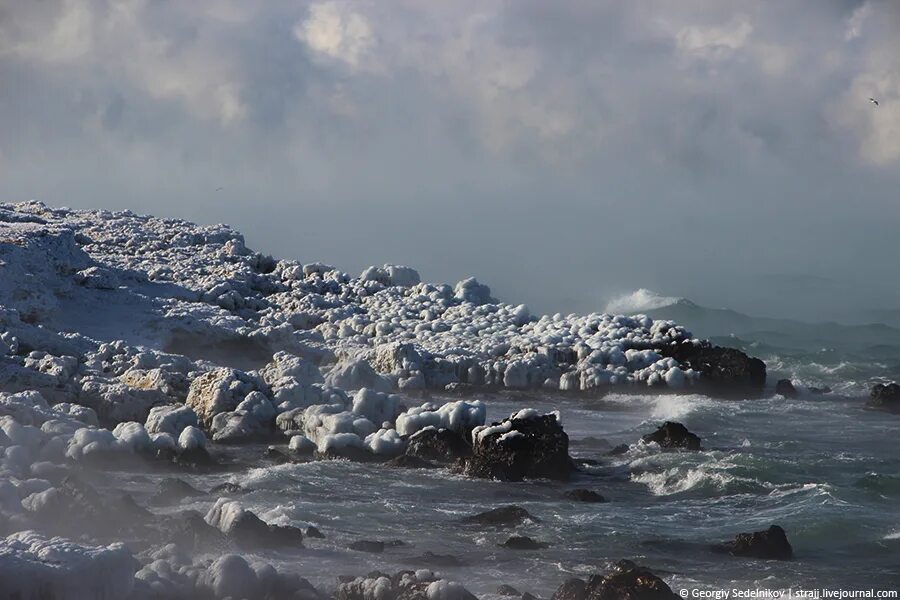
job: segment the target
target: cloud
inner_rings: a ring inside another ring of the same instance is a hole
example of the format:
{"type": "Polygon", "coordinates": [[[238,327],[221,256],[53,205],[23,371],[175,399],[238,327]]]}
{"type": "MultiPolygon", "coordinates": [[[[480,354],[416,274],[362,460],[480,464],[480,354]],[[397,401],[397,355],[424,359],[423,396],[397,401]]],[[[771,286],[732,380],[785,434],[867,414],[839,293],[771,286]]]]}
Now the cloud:
{"type": "Polygon", "coordinates": [[[330,1],[310,5],[308,18],[298,23],[293,30],[294,36],[315,52],[344,63],[353,68],[359,68],[375,45],[375,37],[368,19],[361,14],[352,10],[345,4],[330,1]]]}
{"type": "MultiPolygon", "coordinates": [[[[886,1],[825,0],[810,7],[793,3],[754,3],[704,0],[624,2],[601,0],[486,2],[482,0],[312,1],[45,0],[0,3],[0,184],[7,199],[39,198],[55,204],[125,208],[208,221],[231,221],[267,252],[337,263],[353,271],[368,262],[414,262],[428,278],[448,280],[474,274],[494,285],[499,296],[529,302],[535,310],[596,309],[614,292],[644,287],[717,305],[781,304],[756,283],[767,271],[803,272],[863,283],[892,268],[890,239],[900,222],[894,191],[900,181],[900,41],[900,9],[886,1]]],[[[876,292],[865,283],[821,301],[832,306],[900,301],[900,283],[876,292]]]]}

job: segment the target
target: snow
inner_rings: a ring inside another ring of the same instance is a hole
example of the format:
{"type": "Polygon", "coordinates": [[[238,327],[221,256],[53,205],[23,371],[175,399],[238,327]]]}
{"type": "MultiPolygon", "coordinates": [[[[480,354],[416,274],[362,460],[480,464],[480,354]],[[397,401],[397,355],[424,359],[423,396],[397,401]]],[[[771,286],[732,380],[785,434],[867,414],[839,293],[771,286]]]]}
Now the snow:
{"type": "Polygon", "coordinates": [[[198,426],[198,419],[196,413],[189,407],[182,405],[166,405],[151,408],[145,424],[146,429],[150,433],[167,433],[174,436],[178,436],[187,426],[198,426]]]}
{"type": "Polygon", "coordinates": [[[400,435],[409,436],[427,427],[432,427],[440,429],[448,429],[462,433],[484,424],[487,407],[482,401],[476,400],[474,401],[458,401],[447,403],[439,407],[430,403],[415,407],[400,415],[396,421],[396,428],[400,435]]]}
{"type": "Polygon", "coordinates": [[[183,429],[178,438],[177,445],[181,450],[186,450],[201,449],[206,447],[207,441],[205,434],[198,428],[194,426],[189,426],[183,429]]]}
{"type": "Polygon", "coordinates": [[[56,600],[112,600],[130,598],[134,585],[134,574],[137,568],[137,562],[123,544],[114,544],[107,546],[85,546],[59,537],[47,538],[33,531],[21,531],[0,540],[0,579],[3,583],[3,592],[6,597],[33,600],[52,598],[56,600]]]}

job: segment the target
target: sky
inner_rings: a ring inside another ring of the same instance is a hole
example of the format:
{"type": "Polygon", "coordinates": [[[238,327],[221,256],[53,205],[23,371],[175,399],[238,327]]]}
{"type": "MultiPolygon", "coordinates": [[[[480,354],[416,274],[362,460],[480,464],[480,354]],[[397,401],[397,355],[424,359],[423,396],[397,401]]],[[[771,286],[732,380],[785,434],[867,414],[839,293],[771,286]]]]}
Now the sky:
{"type": "Polygon", "coordinates": [[[900,10],[900,3],[886,1],[559,0],[386,0],[358,1],[0,0],[0,201],[39,200],[58,207],[125,209],[206,223],[227,222],[243,232],[250,246],[279,257],[326,262],[354,274],[373,263],[416,266],[425,280],[452,282],[474,275],[504,301],[528,303],[533,312],[601,311],[609,299],[638,288],[760,315],[859,320],[871,309],[900,309],[900,10]]]}

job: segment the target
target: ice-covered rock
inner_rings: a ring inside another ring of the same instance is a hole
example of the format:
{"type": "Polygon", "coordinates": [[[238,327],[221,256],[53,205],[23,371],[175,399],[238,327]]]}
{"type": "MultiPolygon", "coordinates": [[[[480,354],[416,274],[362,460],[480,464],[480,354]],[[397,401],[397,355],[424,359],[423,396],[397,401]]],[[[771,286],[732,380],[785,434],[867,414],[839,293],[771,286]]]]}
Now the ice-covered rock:
{"type": "Polygon", "coordinates": [[[473,429],[484,424],[486,416],[486,406],[482,401],[476,400],[474,401],[457,401],[447,403],[439,407],[431,403],[427,403],[421,406],[412,408],[398,416],[396,420],[396,427],[399,434],[409,436],[426,427],[434,427],[440,429],[447,429],[461,433],[467,433],[473,429]]]}
{"type": "Polygon", "coordinates": [[[0,540],[0,579],[3,597],[22,599],[52,598],[56,600],[113,600],[130,598],[134,585],[134,575],[139,565],[123,544],[114,544],[107,546],[85,546],[59,537],[49,538],[33,531],[21,531],[0,540]]]}
{"type": "Polygon", "coordinates": [[[198,419],[196,414],[190,407],[182,405],[165,405],[151,408],[145,423],[145,427],[149,433],[167,433],[176,437],[188,426],[198,426],[198,419]]]}
{"type": "Polygon", "coordinates": [[[258,379],[248,374],[235,369],[219,368],[200,375],[191,382],[189,391],[185,404],[194,410],[203,423],[210,424],[215,415],[226,412],[235,410],[249,393],[260,390],[261,383],[258,379]]]}
{"type": "Polygon", "coordinates": [[[508,481],[517,481],[528,478],[567,479],[574,470],[573,462],[568,453],[568,437],[564,431],[557,413],[541,415],[532,409],[524,409],[498,423],[477,427],[472,431],[473,456],[466,460],[466,473],[472,476],[498,479],[508,481]]]}

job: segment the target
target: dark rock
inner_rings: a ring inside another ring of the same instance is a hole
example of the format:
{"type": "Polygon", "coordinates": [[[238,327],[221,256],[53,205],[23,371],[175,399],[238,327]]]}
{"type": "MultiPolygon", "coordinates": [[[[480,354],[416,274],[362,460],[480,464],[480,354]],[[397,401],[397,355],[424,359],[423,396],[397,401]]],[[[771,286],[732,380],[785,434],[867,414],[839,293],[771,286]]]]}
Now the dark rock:
{"type": "Polygon", "coordinates": [[[577,578],[571,578],[564,582],[556,591],[552,597],[552,600],[586,600],[587,594],[587,586],[585,581],[577,578]]]}
{"type": "Polygon", "coordinates": [[[585,489],[574,489],[576,490],[571,490],[565,493],[565,497],[569,499],[581,502],[598,503],[602,503],[608,501],[602,495],[594,491],[585,489]]]}
{"type": "Polygon", "coordinates": [[[458,567],[466,565],[463,561],[452,555],[437,554],[429,551],[427,551],[421,555],[414,557],[409,560],[409,564],[422,565],[433,567],[458,567]]]}
{"type": "Polygon", "coordinates": [[[521,593],[513,587],[504,583],[503,585],[499,586],[496,593],[502,596],[521,596],[521,593]]]}
{"type": "Polygon", "coordinates": [[[466,517],[462,519],[462,523],[485,526],[508,527],[520,525],[526,521],[539,522],[539,519],[530,514],[526,509],[515,505],[509,505],[466,517]]]}
{"type": "Polygon", "coordinates": [[[407,454],[403,454],[385,463],[389,466],[399,468],[429,469],[438,467],[437,465],[421,458],[407,454]]]}
{"type": "Polygon", "coordinates": [[[499,545],[506,548],[516,550],[534,550],[546,548],[550,545],[549,544],[537,541],[527,536],[512,536],[499,545]]]}
{"type": "Polygon", "coordinates": [[[351,543],[348,547],[352,550],[373,553],[382,553],[385,548],[385,543],[381,541],[360,540],[351,543]]]}
{"type": "Polygon", "coordinates": [[[888,384],[878,384],[874,385],[870,392],[870,397],[869,406],[877,408],[883,408],[893,410],[900,410],[900,384],[893,382],[888,384]]]}
{"type": "Polygon", "coordinates": [[[321,533],[319,529],[314,526],[308,526],[305,532],[306,537],[311,538],[324,539],[325,535],[321,533]]]}
{"type": "Polygon", "coordinates": [[[521,595],[521,600],[540,600],[539,598],[528,592],[526,592],[521,595]]]}
{"type": "Polygon", "coordinates": [[[149,500],[151,504],[160,505],[175,503],[180,501],[188,497],[195,497],[204,495],[206,494],[180,479],[174,478],[165,478],[159,483],[158,490],[149,500]]]}
{"type": "Polygon", "coordinates": [[[737,393],[749,390],[761,391],[764,387],[766,379],[766,366],[764,362],[756,358],[751,357],[736,349],[713,346],[707,342],[696,344],[692,342],[685,342],[662,348],[658,350],[662,355],[677,359],[683,369],[691,368],[701,373],[701,383],[714,391],[727,394],[732,392],[737,393]]]}
{"type": "Polygon", "coordinates": [[[781,379],[776,382],[775,389],[775,393],[787,398],[797,398],[799,394],[792,382],[788,379],[781,379]]]}
{"type": "Polygon", "coordinates": [[[472,455],[472,447],[461,434],[449,429],[425,429],[414,434],[409,438],[406,452],[406,456],[415,457],[427,461],[439,463],[453,463],[472,455]]]}
{"type": "Polygon", "coordinates": [[[498,432],[479,436],[473,448],[473,456],[466,461],[465,473],[471,476],[509,481],[520,481],[526,478],[543,478],[566,481],[574,470],[574,463],[568,453],[568,437],[553,414],[528,418],[508,419],[501,422],[510,425],[510,430],[522,434],[504,438],[507,432],[498,432]]]}
{"type": "Polygon", "coordinates": [[[285,464],[293,462],[290,456],[289,456],[274,446],[269,446],[264,453],[263,458],[276,464],[285,464]]]}
{"type": "Polygon", "coordinates": [[[214,495],[219,494],[235,494],[247,491],[239,484],[232,482],[227,482],[217,485],[210,489],[209,493],[214,495]]]}
{"type": "Polygon", "coordinates": [[[674,600],[679,598],[664,581],[646,568],[627,560],[620,560],[611,574],[603,576],[595,575],[590,577],[586,586],[586,596],[588,600],[674,600]]]}
{"type": "Polygon", "coordinates": [[[808,387],[809,392],[813,395],[817,395],[830,394],[833,390],[829,386],[825,386],[821,388],[815,387],[808,387]]]}
{"type": "Polygon", "coordinates": [[[232,522],[228,535],[239,546],[245,548],[270,547],[302,547],[303,533],[299,528],[267,524],[252,512],[245,510],[232,522]]]}
{"type": "Polygon", "coordinates": [[[174,463],[181,467],[190,469],[203,471],[212,469],[218,466],[217,462],[213,458],[205,448],[198,447],[182,451],[174,459],[174,463]]]}
{"type": "Polygon", "coordinates": [[[645,443],[657,443],[661,448],[670,449],[701,450],[701,439],[697,436],[689,431],[685,426],[679,423],[667,421],[654,432],[643,436],[641,440],[645,443]]]}
{"type": "Polygon", "coordinates": [[[627,453],[630,447],[628,444],[620,444],[611,449],[607,454],[611,456],[621,455],[627,453]]]}
{"type": "Polygon", "coordinates": [[[157,526],[162,540],[166,543],[174,543],[180,548],[191,552],[195,552],[202,548],[221,548],[227,544],[227,537],[218,529],[208,524],[204,518],[199,512],[190,510],[173,515],[165,515],[160,517],[157,526]]]}
{"type": "Polygon", "coordinates": [[[735,556],[748,557],[766,559],[789,560],[793,555],[792,549],[785,532],[780,526],[772,525],[768,530],[749,533],[738,534],[734,540],[721,545],[721,549],[735,556]]]}

